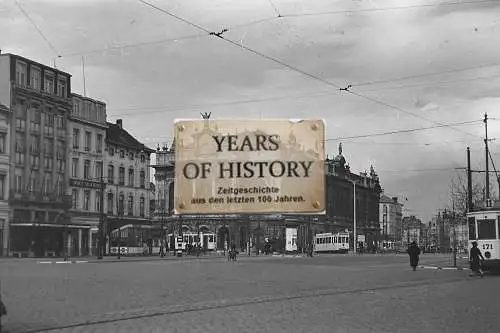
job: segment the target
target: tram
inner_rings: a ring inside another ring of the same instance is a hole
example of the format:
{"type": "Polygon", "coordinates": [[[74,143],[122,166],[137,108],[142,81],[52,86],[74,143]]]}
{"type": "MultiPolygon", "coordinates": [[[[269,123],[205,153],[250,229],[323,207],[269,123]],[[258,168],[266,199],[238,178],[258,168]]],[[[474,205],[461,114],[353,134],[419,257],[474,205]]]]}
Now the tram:
{"type": "Polygon", "coordinates": [[[201,233],[191,232],[184,232],[182,237],[182,242],[179,242],[179,238],[178,238],[173,234],[168,234],[169,246],[170,250],[176,250],[181,249],[185,252],[190,245],[194,245],[200,243],[201,247],[207,251],[211,251],[216,250],[216,235],[213,233],[199,232],[201,233]]]}
{"type": "Polygon", "coordinates": [[[349,247],[349,233],[343,232],[337,233],[326,233],[316,234],[314,237],[314,251],[320,253],[348,253],[349,247]]]}
{"type": "Polygon", "coordinates": [[[472,242],[476,241],[480,250],[484,257],[483,267],[486,269],[496,269],[500,268],[500,207],[495,207],[492,209],[484,209],[467,213],[468,225],[468,244],[469,254],[472,247],[472,242]]]}

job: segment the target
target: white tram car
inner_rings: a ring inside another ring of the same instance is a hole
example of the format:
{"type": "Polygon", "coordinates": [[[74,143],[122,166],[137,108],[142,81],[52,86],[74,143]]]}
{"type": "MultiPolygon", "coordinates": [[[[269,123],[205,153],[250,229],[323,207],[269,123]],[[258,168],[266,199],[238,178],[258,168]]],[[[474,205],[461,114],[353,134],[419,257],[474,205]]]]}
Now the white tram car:
{"type": "Polygon", "coordinates": [[[314,237],[314,251],[321,253],[321,252],[326,253],[348,253],[349,247],[349,234],[344,232],[338,233],[326,233],[316,234],[314,237]]]}
{"type": "Polygon", "coordinates": [[[188,244],[193,245],[200,243],[201,246],[207,250],[210,251],[216,250],[216,241],[217,241],[215,233],[208,233],[200,232],[199,234],[195,232],[184,232],[182,238],[182,242],[179,242],[179,238],[173,235],[175,234],[168,234],[169,243],[169,247],[171,250],[178,249],[186,250],[186,247],[188,244]]]}
{"type": "Polygon", "coordinates": [[[483,266],[486,269],[500,268],[500,209],[475,211],[467,213],[468,225],[468,246],[469,254],[472,247],[472,242],[476,241],[478,243],[478,247],[483,255],[484,259],[483,266]]]}

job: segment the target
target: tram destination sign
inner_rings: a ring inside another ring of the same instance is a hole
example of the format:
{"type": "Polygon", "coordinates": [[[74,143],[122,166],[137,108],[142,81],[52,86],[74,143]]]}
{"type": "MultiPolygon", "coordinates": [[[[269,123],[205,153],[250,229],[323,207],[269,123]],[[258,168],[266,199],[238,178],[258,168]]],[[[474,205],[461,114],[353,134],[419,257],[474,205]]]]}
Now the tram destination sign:
{"type": "Polygon", "coordinates": [[[324,143],[325,139],[325,125],[323,120],[251,119],[227,119],[219,120],[206,119],[202,120],[177,120],[174,125],[175,139],[175,214],[296,213],[323,214],[325,210],[324,143]]]}

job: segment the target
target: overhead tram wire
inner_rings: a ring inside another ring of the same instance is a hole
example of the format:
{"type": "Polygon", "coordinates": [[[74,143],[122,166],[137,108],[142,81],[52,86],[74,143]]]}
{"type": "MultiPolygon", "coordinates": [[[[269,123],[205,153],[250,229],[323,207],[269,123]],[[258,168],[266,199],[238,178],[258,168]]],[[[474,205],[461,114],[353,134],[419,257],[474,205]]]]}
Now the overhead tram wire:
{"type": "Polygon", "coordinates": [[[195,35],[189,35],[158,40],[154,41],[133,43],[129,44],[111,46],[100,49],[97,49],[86,51],[75,52],[58,55],[59,58],[66,58],[76,56],[86,55],[105,52],[110,51],[124,49],[129,48],[146,46],[180,41],[185,40],[197,39],[204,36],[197,34],[195,35]]]}
{"type": "Polygon", "coordinates": [[[57,57],[58,53],[56,49],[52,43],[49,40],[42,31],[32,19],[26,11],[17,0],[14,0],[14,2],[18,8],[33,26],[44,40],[51,49],[57,57]]]}
{"type": "Polygon", "coordinates": [[[360,9],[352,10],[327,10],[308,13],[286,14],[282,17],[289,18],[296,17],[319,16],[323,15],[344,14],[366,13],[371,12],[377,12],[399,10],[439,7],[461,5],[472,5],[488,3],[494,3],[499,1],[497,0],[475,0],[477,1],[443,2],[436,4],[425,4],[402,6],[397,6],[377,8],[360,9]]]}
{"type": "MultiPolygon", "coordinates": [[[[191,110],[198,110],[204,108],[210,108],[222,106],[228,106],[241,104],[260,103],[270,101],[277,101],[291,99],[311,98],[317,96],[324,96],[331,95],[331,90],[326,91],[312,92],[299,94],[295,94],[271,97],[261,98],[245,99],[218,103],[196,104],[176,107],[164,106],[151,106],[147,107],[143,106],[135,106],[119,108],[111,108],[107,111],[128,111],[141,110],[141,114],[135,112],[115,114],[110,114],[113,116],[123,116],[149,114],[173,112],[191,110]]],[[[461,82],[485,79],[492,79],[500,77],[500,75],[494,75],[492,76],[476,77],[463,79],[459,79],[454,81],[439,81],[428,83],[418,83],[410,85],[404,85],[385,87],[378,89],[363,90],[363,93],[384,90],[390,90],[417,87],[422,87],[427,85],[431,85],[435,87],[444,84],[453,84],[456,82],[461,82]]],[[[496,120],[493,118],[488,118],[491,120],[496,120]]]]}
{"type": "MultiPolygon", "coordinates": [[[[350,84],[346,89],[332,82],[288,64],[280,60],[267,55],[234,41],[224,37],[223,33],[229,31],[225,28],[220,32],[211,32],[207,29],[197,24],[178,16],[148,2],[143,0],[137,0],[140,2],[176,19],[181,21],[218,38],[253,54],[263,58],[306,76],[330,86],[337,88],[340,92],[345,91],[351,94],[372,102],[413,116],[436,124],[441,125],[468,135],[475,136],[476,135],[441,123],[402,108],[397,106],[392,105],[377,99],[363,95],[359,93],[349,90],[350,84]]],[[[486,1],[488,0],[481,0],[486,1]]]]}

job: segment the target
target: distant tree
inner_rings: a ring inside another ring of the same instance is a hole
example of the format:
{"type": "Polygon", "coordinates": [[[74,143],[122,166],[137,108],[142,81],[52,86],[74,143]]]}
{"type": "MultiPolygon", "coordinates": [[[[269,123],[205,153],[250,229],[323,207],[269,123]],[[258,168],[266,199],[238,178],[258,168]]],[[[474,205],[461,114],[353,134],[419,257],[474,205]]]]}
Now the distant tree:
{"type": "MultiPolygon", "coordinates": [[[[468,193],[467,179],[466,175],[462,174],[457,174],[451,179],[450,190],[450,205],[449,209],[453,209],[460,216],[465,216],[467,212],[467,199],[468,193]]],[[[484,184],[478,181],[473,179],[472,182],[472,200],[473,204],[477,201],[483,200],[483,195],[485,188],[484,184]]],[[[491,198],[495,197],[494,191],[491,189],[490,194],[491,198]]]]}

